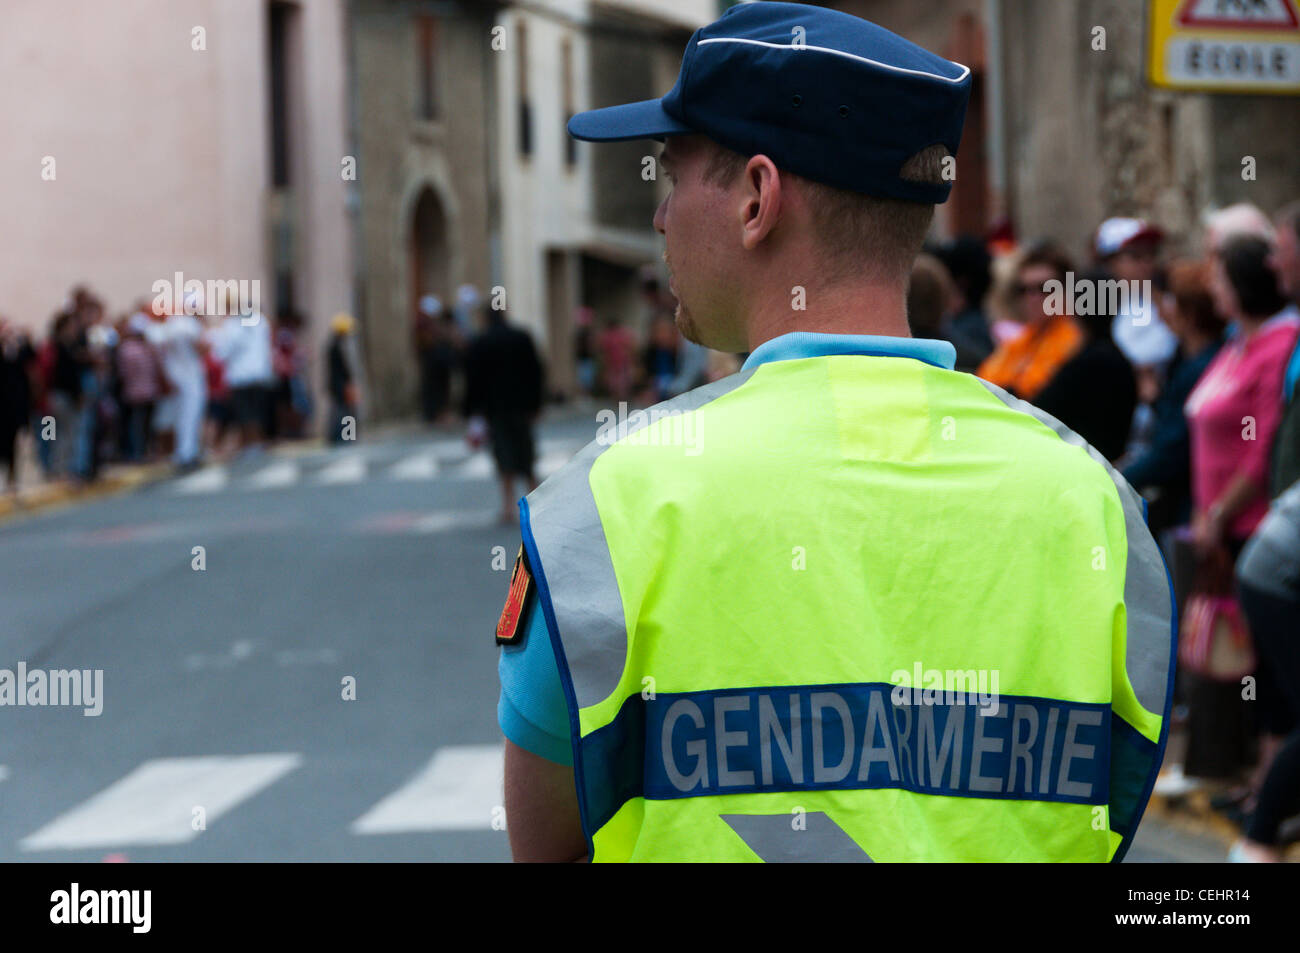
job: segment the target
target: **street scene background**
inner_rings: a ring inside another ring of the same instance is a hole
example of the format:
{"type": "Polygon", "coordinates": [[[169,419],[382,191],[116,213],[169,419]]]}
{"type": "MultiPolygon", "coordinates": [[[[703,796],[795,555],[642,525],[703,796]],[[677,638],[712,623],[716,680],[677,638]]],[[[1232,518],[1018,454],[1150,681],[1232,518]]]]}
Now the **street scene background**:
{"type": "MultiPolygon", "coordinates": [[[[652,217],[668,188],[650,143],[578,144],[563,129],[575,112],[667,93],[689,36],[732,4],[715,0],[61,0],[13,0],[2,13],[0,111],[11,133],[0,164],[0,424],[0,669],[102,671],[102,713],[75,707],[0,707],[0,858],[6,861],[507,860],[494,632],[520,542],[513,503],[597,435],[603,422],[735,372],[742,360],[682,340],[652,217]]],[[[1264,454],[1260,484],[1229,526],[1206,522],[1225,481],[1211,463],[1241,450],[1191,393],[1240,329],[1267,331],[1260,441],[1285,446],[1300,326],[1299,159],[1300,25],[1294,0],[1247,4],[1128,0],[851,0],[823,4],[865,17],[973,69],[972,93],[951,200],[940,209],[908,296],[913,335],[951,341],[962,369],[1035,402],[1086,437],[1144,494],[1183,603],[1198,592],[1197,560],[1242,550],[1276,495],[1268,480],[1300,457],[1264,454]],[[1120,279],[1148,289],[1125,306],[1097,314],[1048,314],[1042,283],[1076,274],[1089,281],[1120,279]]],[[[1164,771],[1128,862],[1220,862],[1246,827],[1271,760],[1297,726],[1284,705],[1261,719],[1231,673],[1183,668],[1164,771]]],[[[1294,860],[1300,825],[1288,824],[1275,849],[1294,860]]]]}

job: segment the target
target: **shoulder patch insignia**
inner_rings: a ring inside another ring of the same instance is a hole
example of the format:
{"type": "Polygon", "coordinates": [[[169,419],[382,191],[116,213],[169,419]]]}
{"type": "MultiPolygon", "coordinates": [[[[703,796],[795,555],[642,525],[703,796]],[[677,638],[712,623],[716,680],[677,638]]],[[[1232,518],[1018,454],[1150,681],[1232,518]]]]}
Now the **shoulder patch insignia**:
{"type": "Polygon", "coordinates": [[[497,645],[519,645],[523,640],[526,630],[525,617],[529,604],[529,598],[533,594],[534,584],[524,548],[521,544],[512,575],[508,595],[496,628],[496,636],[495,640],[497,645]]]}

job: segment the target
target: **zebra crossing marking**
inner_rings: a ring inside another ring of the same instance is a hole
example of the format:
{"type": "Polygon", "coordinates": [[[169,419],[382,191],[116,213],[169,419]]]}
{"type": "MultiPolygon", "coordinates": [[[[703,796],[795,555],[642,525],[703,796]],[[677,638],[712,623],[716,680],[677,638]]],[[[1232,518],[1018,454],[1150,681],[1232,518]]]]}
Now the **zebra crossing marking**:
{"type": "MultiPolygon", "coordinates": [[[[255,491],[285,488],[305,481],[315,485],[334,486],[361,483],[371,476],[370,448],[346,451],[341,454],[322,457],[323,465],[313,470],[316,459],[290,458],[269,461],[247,476],[232,474],[230,467],[222,463],[209,466],[175,481],[172,491],[180,496],[215,493],[230,488],[255,491]]],[[[436,449],[451,450],[457,446],[453,441],[428,445],[391,463],[374,461],[374,469],[393,481],[431,480],[439,477],[457,480],[489,480],[497,474],[491,454],[481,450],[449,461],[436,449]]],[[[543,479],[558,470],[572,457],[575,447],[571,441],[544,440],[539,443],[540,453],[536,469],[538,477],[543,479]]]]}
{"type": "Polygon", "coordinates": [[[296,483],[300,477],[300,471],[297,464],[290,460],[284,460],[271,463],[260,469],[245,482],[246,488],[258,490],[264,489],[281,488],[296,483]]]}
{"type": "Polygon", "coordinates": [[[390,478],[396,480],[413,480],[430,479],[436,476],[440,469],[436,454],[428,452],[407,457],[391,467],[387,473],[390,478]]]}
{"type": "Polygon", "coordinates": [[[326,485],[336,485],[359,482],[365,478],[367,474],[366,460],[360,454],[349,454],[329,463],[315,474],[315,482],[326,485]]]}
{"type": "Polygon", "coordinates": [[[181,845],[196,838],[201,831],[194,829],[195,808],[202,808],[206,826],[300,765],[301,755],[279,753],[235,756],[176,757],[147,760],[118,781],[59,816],[19,842],[20,849],[29,851],[136,845],[181,845]]]}
{"type": "Polygon", "coordinates": [[[494,744],[440,747],[430,761],[408,782],[381,800],[351,825],[350,830],[357,834],[381,834],[398,832],[491,829],[503,803],[504,770],[502,745],[494,744]]]}
{"type": "Polygon", "coordinates": [[[193,494],[215,492],[224,488],[229,482],[229,472],[225,466],[211,466],[179,479],[174,486],[175,492],[179,494],[193,494]]]}
{"type": "Polygon", "coordinates": [[[409,526],[409,532],[428,534],[442,532],[459,528],[480,528],[495,525],[497,515],[491,511],[438,510],[417,518],[409,526]]]}

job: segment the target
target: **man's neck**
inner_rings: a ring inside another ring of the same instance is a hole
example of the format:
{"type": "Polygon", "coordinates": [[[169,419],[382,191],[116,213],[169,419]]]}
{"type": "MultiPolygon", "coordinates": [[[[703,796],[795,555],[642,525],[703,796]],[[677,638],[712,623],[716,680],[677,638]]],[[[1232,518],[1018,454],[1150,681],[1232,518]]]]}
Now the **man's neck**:
{"type": "Polygon", "coordinates": [[[796,309],[797,299],[793,290],[761,296],[750,312],[746,328],[750,352],[769,340],[791,332],[911,337],[906,315],[905,291],[900,287],[861,283],[808,290],[802,300],[803,310],[796,309]]]}

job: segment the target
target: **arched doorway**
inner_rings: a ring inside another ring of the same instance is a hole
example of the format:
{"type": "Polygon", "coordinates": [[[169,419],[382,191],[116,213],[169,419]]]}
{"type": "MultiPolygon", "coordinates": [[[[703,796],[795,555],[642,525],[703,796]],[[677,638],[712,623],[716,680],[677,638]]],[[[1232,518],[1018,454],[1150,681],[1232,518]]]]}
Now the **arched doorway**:
{"type": "Polygon", "coordinates": [[[411,287],[408,314],[413,320],[421,297],[428,294],[436,295],[445,307],[450,307],[450,254],[447,239],[446,219],[442,205],[432,188],[426,186],[417,199],[412,217],[409,244],[411,287]]]}

